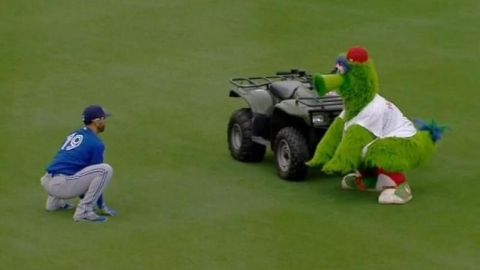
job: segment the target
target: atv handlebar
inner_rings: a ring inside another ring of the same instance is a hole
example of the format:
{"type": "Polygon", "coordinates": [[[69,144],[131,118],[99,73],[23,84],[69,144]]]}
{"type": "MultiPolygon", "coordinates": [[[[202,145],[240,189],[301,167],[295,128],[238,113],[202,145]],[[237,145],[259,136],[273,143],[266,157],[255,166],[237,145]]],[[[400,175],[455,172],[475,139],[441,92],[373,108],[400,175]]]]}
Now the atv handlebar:
{"type": "Polygon", "coordinates": [[[306,71],[301,69],[292,69],[289,71],[280,71],[276,73],[276,75],[283,76],[297,76],[302,77],[307,75],[306,71]]]}

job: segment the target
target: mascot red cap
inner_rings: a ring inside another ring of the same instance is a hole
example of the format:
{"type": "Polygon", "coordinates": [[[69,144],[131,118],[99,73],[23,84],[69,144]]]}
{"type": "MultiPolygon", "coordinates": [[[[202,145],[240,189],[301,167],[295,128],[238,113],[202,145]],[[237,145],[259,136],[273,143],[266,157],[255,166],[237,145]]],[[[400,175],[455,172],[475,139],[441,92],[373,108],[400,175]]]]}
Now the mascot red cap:
{"type": "Polygon", "coordinates": [[[351,62],[363,63],[367,61],[368,61],[368,53],[364,48],[358,47],[354,47],[349,50],[347,54],[347,60],[351,62]]]}

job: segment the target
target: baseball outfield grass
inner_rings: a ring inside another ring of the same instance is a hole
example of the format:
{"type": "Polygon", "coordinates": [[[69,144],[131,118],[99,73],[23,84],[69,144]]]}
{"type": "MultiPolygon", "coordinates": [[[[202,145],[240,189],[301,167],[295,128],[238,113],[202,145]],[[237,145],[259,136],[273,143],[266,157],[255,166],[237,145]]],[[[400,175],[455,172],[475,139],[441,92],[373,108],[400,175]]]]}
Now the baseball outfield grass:
{"type": "Polygon", "coordinates": [[[443,1],[406,0],[402,1],[326,1],[206,0],[200,1],[110,0],[95,1],[51,0],[47,1],[3,0],[0,5],[0,269],[262,269],[399,269],[479,269],[480,231],[479,94],[478,64],[480,60],[480,2],[475,0],[443,1]],[[241,100],[228,98],[228,79],[233,76],[264,75],[294,67],[320,72],[330,70],[338,54],[355,45],[363,45],[368,49],[378,68],[383,95],[397,104],[407,116],[434,119],[452,128],[439,144],[437,154],[429,165],[407,173],[415,196],[406,206],[381,206],[376,203],[377,194],[341,191],[340,177],[311,172],[308,181],[297,183],[282,181],[276,175],[271,151],[261,164],[243,164],[232,160],[227,150],[226,127],[231,112],[246,105],[241,100]],[[68,133],[81,126],[81,110],[91,103],[100,103],[114,113],[102,138],[107,146],[106,160],[115,168],[114,180],[105,195],[108,203],[121,213],[105,224],[77,224],[72,221],[73,212],[49,213],[44,212],[45,194],[39,184],[39,178],[68,133]]]}

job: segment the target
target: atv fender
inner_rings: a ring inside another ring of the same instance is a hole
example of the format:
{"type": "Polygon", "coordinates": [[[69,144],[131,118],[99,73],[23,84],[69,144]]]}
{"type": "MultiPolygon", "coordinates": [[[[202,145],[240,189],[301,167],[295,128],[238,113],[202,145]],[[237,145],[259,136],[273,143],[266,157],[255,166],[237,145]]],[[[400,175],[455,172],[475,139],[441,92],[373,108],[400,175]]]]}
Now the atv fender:
{"type": "Polygon", "coordinates": [[[298,104],[297,100],[291,99],[289,100],[285,100],[279,103],[275,106],[275,110],[279,110],[289,115],[299,119],[302,119],[303,121],[306,125],[310,125],[310,118],[309,111],[307,107],[301,104],[298,104]]]}
{"type": "Polygon", "coordinates": [[[230,97],[240,97],[244,99],[247,103],[251,109],[253,113],[257,114],[270,115],[272,114],[274,106],[274,100],[272,96],[269,92],[264,89],[255,89],[251,90],[237,89],[232,89],[230,92],[230,97]]]}

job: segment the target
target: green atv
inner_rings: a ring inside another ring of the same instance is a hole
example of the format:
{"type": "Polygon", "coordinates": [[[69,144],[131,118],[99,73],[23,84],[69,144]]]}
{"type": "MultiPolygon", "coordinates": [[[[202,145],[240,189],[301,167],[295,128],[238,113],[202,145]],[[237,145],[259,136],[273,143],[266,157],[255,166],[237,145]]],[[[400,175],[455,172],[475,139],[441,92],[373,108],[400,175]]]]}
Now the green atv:
{"type": "Polygon", "coordinates": [[[234,78],[229,81],[234,86],[230,91],[230,97],[242,97],[247,103],[250,108],[242,108],[236,111],[231,115],[228,125],[228,144],[231,155],[234,159],[244,162],[260,162],[264,157],[267,147],[271,147],[274,153],[278,174],[283,179],[295,181],[303,180],[307,174],[307,167],[305,163],[313,156],[316,146],[336,116],[340,114],[343,109],[342,99],[334,92],[321,98],[313,89],[311,82],[312,75],[303,70],[293,69],[287,72],[278,72],[273,76],[234,78]]]}

